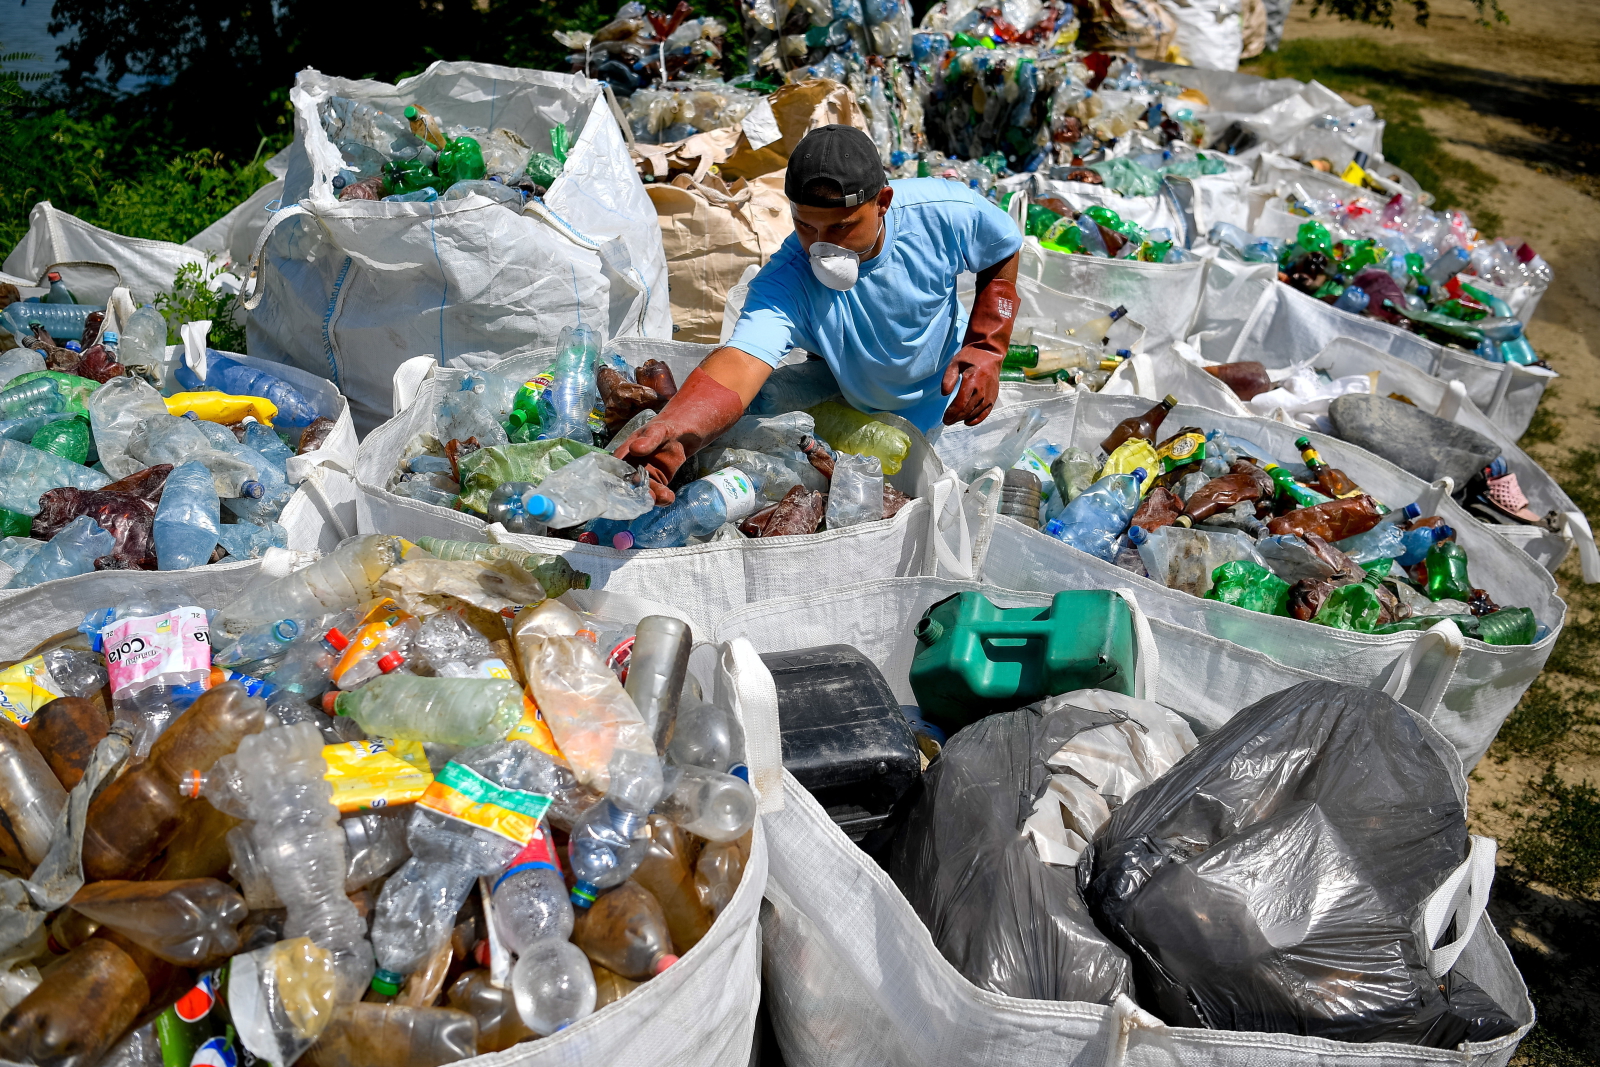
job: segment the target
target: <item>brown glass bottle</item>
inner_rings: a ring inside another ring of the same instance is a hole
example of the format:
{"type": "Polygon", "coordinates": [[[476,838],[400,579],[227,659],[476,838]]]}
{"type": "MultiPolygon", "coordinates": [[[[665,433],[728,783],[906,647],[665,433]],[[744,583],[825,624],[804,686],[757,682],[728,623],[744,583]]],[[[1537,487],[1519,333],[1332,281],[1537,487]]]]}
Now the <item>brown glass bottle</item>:
{"type": "Polygon", "coordinates": [[[681,956],[696,944],[709,929],[713,918],[700,899],[694,880],[686,833],[662,815],[652,814],[647,821],[649,840],[644,859],[632,878],[653,895],[664,913],[675,953],[681,956]]]}
{"type": "Polygon", "coordinates": [[[1178,402],[1176,397],[1169,395],[1148,411],[1140,415],[1131,417],[1120,422],[1100,444],[1101,449],[1108,455],[1130,438],[1139,438],[1153,442],[1158,431],[1167,414],[1178,402]]]}
{"type": "Polygon", "coordinates": [[[1316,486],[1323,494],[1336,499],[1347,498],[1362,495],[1364,491],[1342,471],[1327,464],[1313,446],[1307,437],[1300,437],[1295,442],[1296,448],[1300,450],[1303,460],[1310,469],[1314,477],[1316,486]]]}
{"type": "Polygon", "coordinates": [[[576,920],[572,940],[590,959],[629,979],[646,980],[660,973],[677,960],[663,910],[654,897],[636,882],[630,880],[600,896],[590,908],[582,909],[576,920]]]}
{"type": "Polygon", "coordinates": [[[108,733],[112,718],[104,703],[96,699],[64,696],[51,701],[41,707],[29,724],[28,731],[34,745],[64,788],[70,790],[78,784],[97,745],[108,733]]]}
{"type": "Polygon", "coordinates": [[[44,1067],[93,1067],[150,1003],[150,988],[134,959],[108,939],[93,937],[74,950],[52,968],[38,987],[0,1021],[0,1056],[13,1062],[34,1063],[44,1067]]]}
{"type": "Polygon", "coordinates": [[[261,699],[250,697],[239,683],[227,683],[207,691],[157,739],[146,761],[111,784],[91,803],[87,816],[83,850],[84,870],[89,881],[132,877],[149,864],[177,833],[184,820],[187,801],[179,791],[186,771],[207,771],[218,758],[235,750],[242,738],[277,722],[261,699]]]}

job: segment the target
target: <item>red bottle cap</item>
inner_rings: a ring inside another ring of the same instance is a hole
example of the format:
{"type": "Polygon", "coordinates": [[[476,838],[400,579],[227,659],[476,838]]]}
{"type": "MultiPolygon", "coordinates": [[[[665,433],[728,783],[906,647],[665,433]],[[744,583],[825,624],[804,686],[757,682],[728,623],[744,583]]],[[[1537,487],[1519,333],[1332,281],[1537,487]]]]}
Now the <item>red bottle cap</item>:
{"type": "Polygon", "coordinates": [[[47,274],[47,280],[51,282],[57,282],[62,280],[62,275],[58,272],[52,271],[47,274]]]}
{"type": "Polygon", "coordinates": [[[332,715],[337,713],[335,707],[337,699],[341,694],[336,689],[323,694],[322,701],[323,710],[328,714],[332,715]]]}
{"type": "Polygon", "coordinates": [[[1516,251],[1516,257],[1520,263],[1527,263],[1537,256],[1536,252],[1528,243],[1524,242],[1516,251]]]}
{"type": "Polygon", "coordinates": [[[336,628],[330,628],[324,636],[324,640],[338,651],[344,651],[348,646],[350,642],[348,637],[336,628]]]}
{"type": "Polygon", "coordinates": [[[398,652],[390,652],[379,658],[378,662],[378,666],[381,671],[386,674],[391,672],[400,667],[405,661],[404,657],[398,652]]]}
{"type": "Polygon", "coordinates": [[[591,531],[584,531],[577,539],[579,543],[598,545],[599,541],[598,535],[591,531]]]}
{"type": "Polygon", "coordinates": [[[654,975],[658,976],[668,968],[679,960],[679,956],[668,954],[661,957],[655,965],[653,972],[654,975]]]}

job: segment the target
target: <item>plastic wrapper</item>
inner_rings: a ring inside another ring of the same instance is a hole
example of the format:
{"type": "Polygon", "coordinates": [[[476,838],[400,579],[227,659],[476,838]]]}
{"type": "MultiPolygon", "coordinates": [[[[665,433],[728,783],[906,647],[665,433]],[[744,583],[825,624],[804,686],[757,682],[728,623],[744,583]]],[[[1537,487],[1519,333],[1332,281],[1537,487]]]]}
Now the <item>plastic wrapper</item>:
{"type": "Polygon", "coordinates": [[[1242,560],[1261,565],[1266,570],[1266,564],[1249,537],[1237,531],[1219,531],[1192,529],[1168,525],[1149,531],[1149,538],[1139,550],[1150,577],[1172,588],[1202,597],[1212,588],[1214,571],[1226,563],[1242,560]]]}
{"type": "Polygon", "coordinates": [[[1184,761],[1111,815],[1079,862],[1080,885],[1096,923],[1133,958],[1140,1004],[1173,1025],[1299,1034],[1357,1042],[1392,1041],[1444,1049],[1513,1032],[1517,1027],[1480,989],[1455,972],[1438,981],[1422,966],[1426,946],[1413,931],[1426,900],[1467,857],[1468,838],[1463,801],[1450,770],[1406,709],[1377,690],[1314,680],[1258,701],[1205,738],[1184,761]]]}
{"type": "Polygon", "coordinates": [[[843,452],[836,460],[828,498],[826,517],[828,529],[833,530],[881,519],[884,511],[882,466],[876,456],[859,456],[843,452]]]}
{"type": "Polygon", "coordinates": [[[955,734],[928,770],[906,821],[889,846],[888,870],[931,932],[938,949],[969,980],[984,989],[1019,998],[1108,1003],[1131,990],[1130,961],[1096,930],[1077,890],[1071,846],[1053,835],[1038,836],[1028,825],[1039,811],[1066,835],[1069,820],[1087,836],[1110,812],[1168,767],[1195,741],[1185,725],[1155,705],[1099,690],[1082,690],[1044,700],[1017,711],[989,716],[955,734]]]}

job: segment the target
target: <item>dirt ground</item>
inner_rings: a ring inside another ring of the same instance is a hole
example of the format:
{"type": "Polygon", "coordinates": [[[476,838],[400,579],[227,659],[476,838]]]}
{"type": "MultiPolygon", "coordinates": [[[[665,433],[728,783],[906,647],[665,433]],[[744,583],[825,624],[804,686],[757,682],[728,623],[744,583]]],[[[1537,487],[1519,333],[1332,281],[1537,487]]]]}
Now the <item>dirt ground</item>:
{"type": "MultiPolygon", "coordinates": [[[[1593,0],[1501,0],[1510,22],[1482,28],[1467,0],[1435,0],[1426,29],[1407,21],[1388,31],[1312,16],[1303,0],[1292,10],[1284,41],[1353,39],[1416,50],[1414,65],[1384,86],[1395,84],[1423,100],[1420,116],[1448,153],[1473,164],[1499,180],[1476,197],[1475,206],[1499,215],[1499,234],[1526,238],[1552,266],[1555,278],[1528,330],[1535,348],[1561,375],[1523,447],[1567,485],[1595,483],[1600,471],[1572,464],[1573,453],[1600,446],[1600,111],[1600,5],[1593,0]]],[[[1490,914],[1514,951],[1544,1023],[1522,1047],[1517,1063],[1557,1065],[1600,1062],[1600,907],[1593,899],[1558,890],[1517,872],[1503,854],[1490,914]]],[[[1507,843],[1528,816],[1530,785],[1551,770],[1566,784],[1600,783],[1600,747],[1591,716],[1554,744],[1521,753],[1501,744],[1472,774],[1470,803],[1473,829],[1507,843]]],[[[1568,628],[1594,621],[1600,587],[1583,587],[1573,559],[1558,575],[1572,612],[1568,628]]],[[[1557,695],[1594,702],[1595,694],[1571,676],[1547,670],[1544,681],[1557,695]]],[[[1591,663],[1577,673],[1585,680],[1600,664],[1591,663]]],[[[1595,645],[1583,644],[1590,661],[1595,645]]]]}

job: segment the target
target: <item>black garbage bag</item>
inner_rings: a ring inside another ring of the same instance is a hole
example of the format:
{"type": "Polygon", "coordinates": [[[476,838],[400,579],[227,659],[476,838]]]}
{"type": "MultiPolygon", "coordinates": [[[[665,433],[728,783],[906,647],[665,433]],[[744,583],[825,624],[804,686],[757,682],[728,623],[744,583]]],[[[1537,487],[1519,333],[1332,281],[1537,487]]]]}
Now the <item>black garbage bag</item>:
{"type": "MultiPolygon", "coordinates": [[[[1108,1003],[1131,989],[1129,960],[1096,929],[1080,896],[1073,867],[1044,863],[1024,827],[1038,797],[1049,788],[1053,772],[1046,762],[1082,731],[1126,722],[1130,715],[1072,705],[1083,693],[1051,697],[1018,711],[988,716],[956,733],[926,773],[906,821],[888,846],[885,866],[930,931],[939,950],[968,980],[981,988],[1018,998],[1108,1003]]],[[[1103,703],[1144,703],[1090,689],[1103,703]]],[[[1152,779],[1178,758],[1176,753],[1148,778],[1152,779]]],[[[1194,743],[1186,728],[1181,728],[1188,748],[1194,743]]]]}
{"type": "Polygon", "coordinates": [[[1100,928],[1132,956],[1138,1001],[1171,1024],[1452,1048],[1464,1040],[1487,1040],[1516,1030],[1516,1024],[1479,988],[1459,974],[1435,981],[1423,965],[1426,947],[1413,932],[1425,901],[1468,854],[1463,802],[1446,767],[1406,709],[1379,691],[1329,682],[1306,682],[1260,701],[1205,738],[1182,762],[1111,815],[1080,860],[1077,869],[1087,904],[1100,928]]]}

